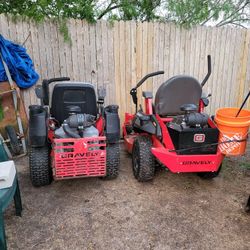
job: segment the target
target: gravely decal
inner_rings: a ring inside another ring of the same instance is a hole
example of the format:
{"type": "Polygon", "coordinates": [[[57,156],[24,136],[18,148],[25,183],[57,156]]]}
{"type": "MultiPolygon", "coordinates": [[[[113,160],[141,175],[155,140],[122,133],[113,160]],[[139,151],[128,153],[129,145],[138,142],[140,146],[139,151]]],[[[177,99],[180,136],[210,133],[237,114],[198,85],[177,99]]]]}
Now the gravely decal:
{"type": "Polygon", "coordinates": [[[194,141],[196,143],[201,143],[205,142],[205,134],[194,134],[193,142],[194,141]]]}
{"type": "Polygon", "coordinates": [[[74,153],[63,154],[59,157],[62,158],[71,158],[84,157],[88,157],[92,156],[94,157],[100,155],[100,153],[98,152],[87,152],[85,153],[78,153],[72,154],[74,153]]]}
{"type": "Polygon", "coordinates": [[[212,161],[206,160],[208,161],[204,160],[205,161],[199,160],[201,161],[184,161],[180,163],[183,165],[207,165],[212,164],[212,161]]]}

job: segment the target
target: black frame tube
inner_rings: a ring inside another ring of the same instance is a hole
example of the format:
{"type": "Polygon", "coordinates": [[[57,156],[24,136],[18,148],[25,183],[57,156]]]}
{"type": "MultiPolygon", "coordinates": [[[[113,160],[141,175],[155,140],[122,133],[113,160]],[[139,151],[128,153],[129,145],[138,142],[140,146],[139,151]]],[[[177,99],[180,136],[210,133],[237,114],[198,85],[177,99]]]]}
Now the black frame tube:
{"type": "Polygon", "coordinates": [[[136,87],[132,88],[130,91],[130,95],[132,96],[134,104],[136,105],[136,113],[138,109],[138,103],[137,92],[137,88],[141,86],[148,78],[161,74],[164,74],[164,71],[155,71],[157,72],[150,73],[143,77],[136,85],[136,87]]]}
{"type": "Polygon", "coordinates": [[[142,85],[148,78],[161,74],[164,74],[164,71],[158,71],[156,72],[150,73],[143,77],[137,84],[135,88],[136,89],[142,85]]]}
{"type": "Polygon", "coordinates": [[[211,74],[211,55],[209,55],[207,56],[208,68],[208,72],[204,79],[203,80],[201,84],[202,87],[205,85],[211,74]]]}

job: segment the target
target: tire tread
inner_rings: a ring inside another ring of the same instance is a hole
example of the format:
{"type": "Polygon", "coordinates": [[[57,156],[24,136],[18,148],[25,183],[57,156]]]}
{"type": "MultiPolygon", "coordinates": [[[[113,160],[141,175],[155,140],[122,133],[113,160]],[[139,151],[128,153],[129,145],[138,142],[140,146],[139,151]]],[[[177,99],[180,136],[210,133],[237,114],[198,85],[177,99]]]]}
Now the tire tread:
{"type": "Polygon", "coordinates": [[[106,159],[106,176],[103,178],[107,180],[114,179],[119,175],[120,156],[120,147],[119,143],[116,143],[112,144],[108,144],[106,148],[107,152],[106,159]]]}
{"type": "Polygon", "coordinates": [[[155,158],[151,152],[152,144],[150,137],[146,136],[139,136],[139,137],[135,139],[133,150],[133,172],[136,179],[140,182],[144,182],[152,180],[154,176],[155,172],[155,158]],[[134,159],[135,147],[140,147],[138,148],[139,152],[139,159],[140,163],[138,167],[138,171],[135,170],[134,165],[134,159]]]}
{"type": "Polygon", "coordinates": [[[19,155],[21,153],[21,149],[18,138],[17,137],[15,130],[13,126],[12,126],[9,125],[5,127],[5,129],[10,141],[10,146],[12,151],[15,155],[19,155]]]}
{"type": "Polygon", "coordinates": [[[32,184],[37,187],[42,186],[49,185],[51,182],[52,178],[50,166],[49,155],[49,148],[46,146],[38,148],[32,147],[31,146],[29,153],[29,154],[30,176],[32,184]]]}

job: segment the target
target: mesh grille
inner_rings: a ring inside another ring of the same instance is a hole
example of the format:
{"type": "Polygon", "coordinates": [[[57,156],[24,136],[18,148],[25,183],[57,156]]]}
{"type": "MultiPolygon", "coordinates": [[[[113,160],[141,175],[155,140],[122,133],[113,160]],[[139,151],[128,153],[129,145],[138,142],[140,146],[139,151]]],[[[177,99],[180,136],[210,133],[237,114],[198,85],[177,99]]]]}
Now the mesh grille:
{"type": "Polygon", "coordinates": [[[94,137],[90,138],[86,138],[74,139],[70,138],[64,139],[54,139],[52,160],[53,162],[53,174],[55,179],[60,179],[81,177],[98,176],[106,176],[106,137],[94,137]]]}

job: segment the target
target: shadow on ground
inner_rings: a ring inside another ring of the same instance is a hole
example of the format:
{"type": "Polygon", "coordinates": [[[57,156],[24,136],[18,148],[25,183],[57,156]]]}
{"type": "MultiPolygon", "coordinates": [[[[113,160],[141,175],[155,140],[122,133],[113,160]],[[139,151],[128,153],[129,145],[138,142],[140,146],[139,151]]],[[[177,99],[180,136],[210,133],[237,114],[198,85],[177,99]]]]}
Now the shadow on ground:
{"type": "Polygon", "coordinates": [[[236,159],[226,159],[220,176],[211,181],[202,180],[194,174],[173,174],[163,169],[158,170],[153,181],[148,183],[139,183],[134,179],[131,169],[131,158],[123,149],[121,155],[121,168],[119,177],[112,181],[106,181],[96,178],[80,179],[54,182],[49,186],[38,188],[33,188],[29,180],[28,161],[25,157],[15,162],[18,169],[24,209],[22,218],[14,217],[14,207],[7,210],[5,214],[5,220],[7,239],[9,249],[20,249],[24,250],[37,249],[123,249],[249,249],[250,243],[250,216],[245,214],[243,210],[244,205],[250,192],[250,183],[249,156],[236,159]]]}

